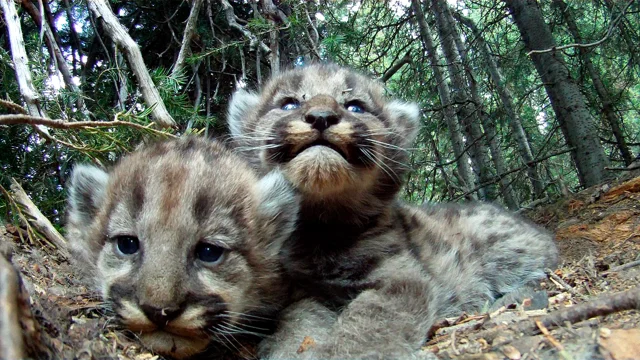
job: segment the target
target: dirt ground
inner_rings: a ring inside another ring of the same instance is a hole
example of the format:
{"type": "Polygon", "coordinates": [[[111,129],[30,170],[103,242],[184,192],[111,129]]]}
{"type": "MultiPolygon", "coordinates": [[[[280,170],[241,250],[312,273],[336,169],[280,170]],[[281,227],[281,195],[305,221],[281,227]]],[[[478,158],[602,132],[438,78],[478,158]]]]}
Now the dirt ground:
{"type": "MultiPolygon", "coordinates": [[[[525,215],[555,233],[561,253],[562,262],[559,268],[549,272],[547,279],[540,283],[541,292],[482,314],[465,314],[453,319],[442,319],[432,330],[420,354],[429,359],[640,359],[640,311],[640,307],[640,176],[579,192],[558,202],[528,211],[525,215]]],[[[7,225],[0,227],[0,252],[7,254],[13,251],[12,263],[18,270],[25,290],[17,302],[10,297],[11,278],[7,276],[8,262],[2,264],[0,284],[0,313],[0,351],[10,346],[11,338],[22,337],[29,356],[36,358],[119,359],[151,360],[158,357],[141,348],[133,336],[118,330],[112,314],[102,306],[98,295],[89,291],[73,275],[67,262],[62,260],[55,251],[28,241],[22,229],[7,225]],[[15,312],[20,318],[20,329],[7,330],[6,326],[15,312]]]]}

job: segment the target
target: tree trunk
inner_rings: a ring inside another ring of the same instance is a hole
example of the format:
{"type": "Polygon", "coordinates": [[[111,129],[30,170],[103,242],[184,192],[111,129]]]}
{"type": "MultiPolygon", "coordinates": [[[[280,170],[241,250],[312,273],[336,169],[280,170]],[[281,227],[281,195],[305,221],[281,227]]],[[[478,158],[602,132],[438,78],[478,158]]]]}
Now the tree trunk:
{"type": "Polygon", "coordinates": [[[51,57],[57,69],[61,74],[66,87],[76,94],[77,96],[76,104],[80,113],[88,117],[89,113],[85,106],[83,93],[78,86],[74,83],[71,72],[68,66],[65,58],[59,46],[59,40],[44,16],[32,2],[26,0],[21,2],[23,7],[27,12],[34,22],[41,29],[51,57]]]}
{"type": "Polygon", "coordinates": [[[194,0],[192,5],[185,29],[183,33],[183,37],[180,50],[178,56],[177,60],[175,61],[171,75],[173,76],[181,71],[184,67],[186,60],[187,56],[191,54],[190,47],[192,37],[196,29],[198,19],[200,10],[202,6],[203,0],[194,0]]]}
{"type": "Polygon", "coordinates": [[[412,0],[412,7],[416,17],[423,45],[427,53],[434,76],[437,84],[437,88],[444,114],[444,119],[448,128],[457,165],[459,174],[459,179],[462,184],[461,188],[466,192],[473,188],[475,183],[469,163],[469,158],[466,152],[461,130],[454,111],[450,97],[451,92],[447,84],[444,79],[444,75],[439,63],[438,57],[431,33],[423,13],[419,0],[412,0]]]}
{"type": "Polygon", "coordinates": [[[138,46],[134,40],[130,37],[127,31],[120,23],[108,4],[105,0],[93,0],[87,2],[90,9],[94,14],[96,18],[102,20],[104,29],[112,40],[125,54],[128,60],[130,68],[137,79],[143,97],[148,106],[153,108],[151,113],[155,122],[164,127],[171,127],[176,125],[175,121],[168,112],[160,95],[152,80],[144,63],[142,55],[138,46]]]}
{"type": "MultiPolygon", "coordinates": [[[[454,41],[470,86],[469,87],[472,101],[475,107],[475,114],[481,121],[482,127],[485,133],[492,160],[498,175],[505,173],[507,169],[497,135],[494,121],[486,114],[482,105],[482,100],[479,95],[477,87],[476,77],[466,58],[467,50],[457,29],[455,28],[456,24],[449,6],[444,4],[443,12],[449,27],[453,30],[454,41]]],[[[511,209],[518,209],[519,205],[515,198],[511,185],[510,176],[502,176],[499,180],[501,194],[507,207],[511,209]]]]}
{"type": "Polygon", "coordinates": [[[4,15],[5,22],[11,48],[11,53],[19,89],[28,111],[30,115],[48,118],[46,111],[40,107],[39,97],[32,82],[31,72],[28,66],[28,58],[24,44],[24,40],[19,18],[13,0],[0,0],[0,6],[4,15]]]}
{"type": "Polygon", "coordinates": [[[432,0],[432,8],[435,14],[436,22],[442,48],[447,63],[447,67],[453,86],[453,99],[457,109],[458,119],[463,125],[470,144],[469,148],[472,162],[479,177],[480,184],[489,184],[484,189],[484,198],[489,201],[497,198],[495,186],[492,182],[493,178],[492,168],[483,132],[478,117],[478,112],[467,92],[468,86],[461,64],[461,59],[456,49],[455,39],[458,31],[448,23],[446,13],[447,5],[446,0],[432,0]]]}
{"type": "MultiPolygon", "coordinates": [[[[571,154],[577,168],[580,181],[583,186],[588,187],[599,183],[606,179],[605,168],[609,162],[599,141],[596,127],[587,107],[585,99],[576,83],[571,79],[561,53],[551,51],[538,53],[531,53],[531,58],[544,85],[564,136],[569,146],[573,149],[571,154]]],[[[551,33],[544,20],[536,0],[505,0],[513,18],[521,34],[524,44],[528,50],[542,50],[551,49],[556,46],[551,33]]]]}
{"type": "Polygon", "coordinates": [[[456,12],[455,14],[459,21],[470,29],[475,36],[474,40],[478,45],[478,49],[488,68],[491,79],[495,86],[504,109],[507,115],[509,124],[515,137],[517,143],[520,156],[525,164],[531,164],[527,169],[527,173],[533,189],[534,198],[542,198],[545,186],[537,170],[537,165],[533,163],[534,159],[530,144],[522,124],[521,118],[515,110],[515,105],[510,91],[495,60],[491,55],[491,51],[478,28],[472,20],[463,16],[456,12]]]}
{"type": "MultiPolygon", "coordinates": [[[[614,109],[612,101],[608,91],[602,82],[600,74],[591,61],[591,56],[590,49],[579,47],[579,55],[588,73],[591,78],[602,107],[602,111],[609,125],[616,140],[616,145],[627,167],[635,160],[631,152],[625,138],[621,119],[614,109]]],[[[555,5],[562,11],[565,20],[569,31],[574,39],[574,43],[582,43],[583,41],[575,21],[571,12],[566,3],[562,0],[553,0],[555,5]]]]}

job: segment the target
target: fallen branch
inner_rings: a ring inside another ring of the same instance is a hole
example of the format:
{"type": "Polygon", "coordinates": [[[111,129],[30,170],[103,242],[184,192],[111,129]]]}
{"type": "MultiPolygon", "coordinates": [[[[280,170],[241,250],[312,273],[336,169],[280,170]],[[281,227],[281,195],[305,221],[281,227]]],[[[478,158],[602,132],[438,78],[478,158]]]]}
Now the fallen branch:
{"type": "Polygon", "coordinates": [[[640,260],[636,260],[631,262],[614,267],[611,268],[607,271],[601,274],[606,275],[612,273],[621,271],[632,267],[639,266],[640,264],[640,260]]]}
{"type": "Polygon", "coordinates": [[[512,325],[500,325],[493,328],[472,334],[469,339],[485,339],[490,342],[496,337],[502,335],[509,330],[530,335],[538,335],[540,332],[540,327],[536,324],[538,322],[547,329],[552,329],[563,325],[567,322],[574,324],[598,316],[604,316],[622,311],[631,310],[640,310],[640,288],[637,287],[630,290],[614,294],[602,296],[589,302],[559,309],[549,314],[536,319],[524,319],[512,325]]]}
{"type": "Polygon", "coordinates": [[[16,271],[12,265],[4,256],[0,255],[0,306],[3,310],[0,313],[0,339],[3,339],[0,343],[0,358],[5,359],[21,359],[26,358],[26,354],[22,336],[22,331],[19,320],[19,311],[18,296],[20,288],[19,278],[16,271]]]}
{"type": "Polygon", "coordinates": [[[67,242],[51,223],[40,211],[37,207],[31,200],[17,181],[12,178],[10,187],[13,193],[13,197],[17,203],[23,206],[27,215],[31,217],[29,220],[33,227],[46,237],[51,243],[57,247],[59,254],[68,259],[70,258],[67,248],[67,242]]]}
{"type": "MultiPolygon", "coordinates": [[[[636,288],[622,292],[610,295],[602,296],[592,301],[560,309],[548,315],[542,317],[538,320],[545,328],[553,328],[564,325],[566,322],[575,323],[589,319],[598,316],[604,316],[618,312],[628,310],[640,310],[640,288],[636,288]]],[[[517,327],[523,332],[534,335],[539,333],[539,329],[532,320],[528,320],[523,322],[517,327]]]]}

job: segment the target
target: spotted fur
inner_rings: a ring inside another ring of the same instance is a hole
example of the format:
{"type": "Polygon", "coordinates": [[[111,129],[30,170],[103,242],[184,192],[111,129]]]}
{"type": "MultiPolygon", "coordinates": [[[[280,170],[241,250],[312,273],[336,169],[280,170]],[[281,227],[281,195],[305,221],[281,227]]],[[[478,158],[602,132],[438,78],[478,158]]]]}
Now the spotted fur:
{"type": "Polygon", "coordinates": [[[270,80],[258,94],[240,90],[230,102],[229,123],[238,150],[254,161],[253,165],[264,172],[280,169],[302,195],[299,225],[281,249],[280,256],[283,266],[297,289],[303,293],[303,299],[283,312],[280,329],[272,339],[262,343],[263,355],[270,358],[414,358],[435,318],[478,309],[485,304],[542,276],[544,267],[555,265],[557,254],[551,235],[516,216],[489,204],[445,205],[418,208],[403,204],[396,199],[406,168],[407,148],[414,140],[420,117],[417,106],[385,98],[381,84],[351,70],[334,65],[318,64],[288,71],[270,80]],[[315,339],[316,345],[297,355],[297,347],[305,336],[315,339]]]}
{"type": "Polygon", "coordinates": [[[106,302],[114,311],[120,323],[137,335],[145,346],[160,354],[177,358],[185,358],[209,348],[214,359],[230,352],[239,357],[249,354],[239,354],[247,343],[269,331],[276,314],[285,303],[288,293],[277,258],[282,242],[291,232],[297,217],[297,198],[283,178],[275,172],[259,180],[244,162],[221,144],[196,138],[161,142],[144,148],[127,156],[108,172],[91,166],[81,165],[75,167],[70,180],[67,232],[78,268],[89,269],[96,287],[100,289],[106,302]],[[201,256],[202,246],[210,246],[223,254],[215,262],[201,256]],[[140,250],[130,255],[122,243],[137,239],[140,250]]]}

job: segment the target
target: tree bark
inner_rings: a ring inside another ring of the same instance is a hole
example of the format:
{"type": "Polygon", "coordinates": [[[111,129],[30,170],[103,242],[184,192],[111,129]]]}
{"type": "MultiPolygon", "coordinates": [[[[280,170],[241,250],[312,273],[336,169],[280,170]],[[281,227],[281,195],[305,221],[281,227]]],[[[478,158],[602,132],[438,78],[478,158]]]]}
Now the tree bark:
{"type": "Polygon", "coordinates": [[[79,87],[74,83],[72,75],[65,58],[59,46],[59,40],[48,22],[35,5],[32,1],[25,0],[22,1],[22,5],[37,26],[40,27],[43,34],[52,59],[54,60],[56,67],[60,72],[66,87],[77,95],[77,99],[76,104],[80,112],[87,117],[89,113],[85,106],[83,94],[79,87]]]}
{"type": "MultiPolygon", "coordinates": [[[[412,0],[412,8],[416,17],[422,42],[427,54],[437,84],[437,88],[444,114],[444,119],[448,128],[457,165],[459,174],[459,179],[465,192],[474,187],[475,182],[473,177],[468,155],[465,151],[465,147],[464,142],[457,117],[453,108],[450,96],[451,92],[447,84],[444,79],[443,71],[439,63],[438,56],[430,29],[427,23],[419,0],[412,0]]],[[[476,198],[475,194],[471,195],[476,198]]]]}
{"type": "MultiPolygon", "coordinates": [[[[474,41],[477,43],[479,51],[485,62],[488,68],[491,79],[496,87],[497,92],[507,115],[509,124],[515,137],[520,156],[525,164],[533,163],[534,158],[530,144],[522,124],[521,118],[514,108],[516,108],[511,93],[497,64],[491,54],[491,50],[473,20],[465,17],[458,13],[453,14],[461,23],[469,28],[475,36],[474,41]]],[[[532,186],[535,198],[543,196],[545,186],[537,170],[537,166],[534,164],[527,168],[527,173],[532,186]]]]}
{"type": "MultiPolygon", "coordinates": [[[[600,73],[596,68],[591,60],[591,54],[590,49],[579,47],[579,55],[588,73],[591,78],[602,107],[602,111],[609,125],[616,140],[616,145],[626,166],[630,165],[634,160],[634,158],[626,142],[622,125],[622,121],[615,110],[609,93],[601,79],[600,73]]],[[[554,4],[561,10],[569,31],[574,39],[574,43],[582,43],[583,41],[572,13],[566,3],[562,0],[553,0],[554,4]]]]}
{"type": "MultiPolygon", "coordinates": [[[[455,39],[457,35],[455,28],[447,21],[446,10],[448,6],[445,0],[431,0],[432,8],[435,14],[436,23],[444,56],[447,62],[447,67],[453,87],[453,100],[456,105],[458,118],[464,128],[468,141],[471,145],[469,151],[474,169],[478,175],[480,184],[489,183],[493,177],[492,168],[484,136],[478,116],[478,110],[467,92],[468,84],[464,76],[464,71],[461,65],[461,59],[456,49],[455,39]]],[[[484,199],[492,200],[497,198],[495,185],[491,184],[484,189],[484,199]]]]}
{"type": "Polygon", "coordinates": [[[30,70],[28,66],[28,58],[24,44],[24,40],[19,18],[13,0],[0,0],[0,5],[3,13],[8,34],[11,48],[12,59],[14,64],[19,90],[25,102],[28,111],[31,116],[36,116],[48,118],[45,110],[41,108],[38,95],[33,84],[30,70]]]}
{"type": "Polygon", "coordinates": [[[191,40],[196,28],[200,10],[202,6],[203,0],[194,0],[192,5],[185,29],[183,33],[183,37],[180,50],[178,56],[177,60],[175,61],[171,75],[173,76],[181,71],[184,67],[186,60],[187,56],[191,54],[190,48],[191,40]]]}
{"type": "MultiPolygon", "coordinates": [[[[475,114],[481,121],[482,127],[486,136],[486,140],[491,154],[491,158],[495,167],[497,175],[504,173],[507,169],[497,135],[496,130],[495,123],[484,110],[478,91],[475,73],[471,68],[466,58],[467,49],[459,33],[455,27],[456,23],[454,19],[450,8],[448,4],[443,4],[444,8],[442,10],[448,24],[448,27],[453,30],[452,33],[466,76],[468,80],[470,93],[475,109],[475,114]]],[[[511,184],[512,183],[508,176],[500,177],[499,183],[501,194],[507,207],[511,209],[517,209],[519,206],[512,189],[511,184]]]]}
{"type": "Polygon", "coordinates": [[[151,114],[155,122],[164,127],[171,127],[176,125],[175,121],[168,112],[160,95],[152,80],[144,63],[142,55],[138,46],[134,40],[130,37],[127,31],[120,23],[108,4],[105,0],[92,0],[88,2],[90,10],[95,14],[96,18],[102,20],[103,26],[106,32],[112,40],[125,54],[128,60],[131,70],[137,79],[143,97],[148,106],[153,108],[151,114]]]}
{"type": "MultiPolygon", "coordinates": [[[[608,160],[600,143],[595,123],[587,107],[585,99],[576,83],[571,79],[561,53],[553,52],[543,52],[530,55],[536,69],[543,82],[562,131],[569,146],[574,149],[571,154],[577,168],[581,185],[587,187],[598,184],[607,178],[605,168],[608,164],[608,160]]],[[[528,50],[539,50],[550,49],[556,46],[551,33],[542,16],[541,10],[535,0],[504,0],[520,32],[523,42],[528,50]]]]}

